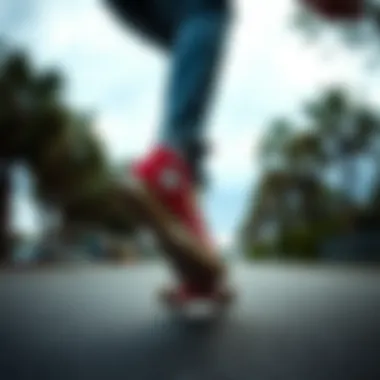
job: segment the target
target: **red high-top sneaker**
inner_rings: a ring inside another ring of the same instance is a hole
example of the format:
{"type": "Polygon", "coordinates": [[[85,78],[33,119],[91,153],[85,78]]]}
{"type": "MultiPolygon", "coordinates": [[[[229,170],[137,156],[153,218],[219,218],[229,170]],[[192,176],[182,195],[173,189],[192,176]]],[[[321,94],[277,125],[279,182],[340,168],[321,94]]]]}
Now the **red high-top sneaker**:
{"type": "MultiPolygon", "coordinates": [[[[189,166],[183,157],[178,153],[172,149],[160,145],[144,158],[136,163],[132,166],[132,175],[140,181],[148,191],[152,193],[161,204],[173,217],[176,222],[183,226],[203,245],[207,246],[207,251],[213,254],[216,250],[207,229],[205,221],[195,195],[195,187],[189,166]]],[[[170,300],[184,300],[195,297],[206,296],[205,291],[198,290],[195,285],[184,284],[177,289],[164,291],[170,300]]],[[[208,292],[207,296],[214,296],[215,291],[208,292]]]]}
{"type": "Polygon", "coordinates": [[[199,240],[210,248],[212,247],[211,239],[209,235],[201,212],[195,196],[195,187],[193,183],[189,167],[183,158],[176,152],[170,149],[163,147],[158,147],[152,151],[149,155],[140,161],[136,162],[132,167],[132,174],[143,183],[145,187],[155,195],[155,197],[180,224],[184,226],[199,240]]]}

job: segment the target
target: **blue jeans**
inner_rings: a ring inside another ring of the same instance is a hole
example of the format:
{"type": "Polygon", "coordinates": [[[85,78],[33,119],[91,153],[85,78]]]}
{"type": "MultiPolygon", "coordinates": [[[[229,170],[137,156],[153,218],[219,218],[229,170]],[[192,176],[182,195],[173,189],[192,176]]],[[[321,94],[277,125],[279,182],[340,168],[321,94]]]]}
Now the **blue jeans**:
{"type": "Polygon", "coordinates": [[[161,123],[160,142],[174,147],[185,154],[188,159],[196,177],[201,180],[203,153],[202,147],[205,139],[205,124],[216,82],[231,14],[228,0],[107,0],[122,20],[134,25],[135,29],[146,35],[153,42],[167,51],[172,59],[171,68],[163,119],[161,123]]]}

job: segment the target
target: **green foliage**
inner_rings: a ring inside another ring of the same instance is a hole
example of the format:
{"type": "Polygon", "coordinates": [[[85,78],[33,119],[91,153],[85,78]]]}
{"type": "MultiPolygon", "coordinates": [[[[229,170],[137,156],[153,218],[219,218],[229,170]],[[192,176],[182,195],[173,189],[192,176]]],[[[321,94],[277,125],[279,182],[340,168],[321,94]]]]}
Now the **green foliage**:
{"type": "Polygon", "coordinates": [[[267,243],[255,243],[250,249],[248,253],[248,258],[254,260],[266,260],[274,257],[277,252],[278,251],[274,248],[273,244],[267,243]]]}
{"type": "Polygon", "coordinates": [[[303,226],[303,227],[285,232],[280,238],[279,250],[285,257],[293,259],[318,259],[321,242],[341,232],[343,228],[342,221],[339,217],[329,218],[325,220],[303,226]]]}
{"type": "Polygon", "coordinates": [[[309,228],[303,228],[301,229],[295,230],[285,234],[281,237],[279,246],[279,250],[286,258],[307,259],[313,258],[317,258],[318,254],[318,244],[320,236],[316,232],[309,228]]]}
{"type": "MultiPolygon", "coordinates": [[[[344,88],[327,88],[327,89],[311,100],[305,102],[304,111],[306,118],[303,125],[298,125],[290,119],[278,118],[270,124],[261,146],[260,155],[264,170],[251,204],[242,229],[243,245],[247,248],[247,256],[252,258],[271,257],[278,255],[285,258],[293,258],[312,259],[318,257],[320,243],[337,233],[349,231],[355,223],[359,224],[368,219],[362,215],[366,208],[356,210],[355,205],[345,193],[357,179],[358,171],[349,163],[356,154],[365,154],[379,164],[376,170],[380,176],[380,152],[374,148],[374,143],[380,139],[380,115],[378,111],[365,104],[353,100],[344,88]],[[340,164],[343,181],[343,190],[338,192],[328,187],[324,178],[325,171],[338,163],[340,164]],[[273,242],[263,244],[259,232],[268,221],[277,225],[278,232],[273,242]],[[281,165],[271,165],[273,156],[281,165]]],[[[371,210],[371,220],[374,220],[373,212],[380,213],[378,205],[380,190],[376,190],[373,201],[366,206],[371,210]]]]}
{"type": "Polygon", "coordinates": [[[344,224],[342,218],[339,216],[334,218],[330,218],[296,228],[283,231],[276,243],[270,242],[258,242],[252,245],[247,254],[247,258],[254,260],[266,260],[271,259],[311,261],[319,260],[320,245],[324,240],[339,234],[344,231],[344,224]]]}
{"type": "Polygon", "coordinates": [[[264,167],[269,170],[269,169],[288,166],[290,163],[286,158],[285,153],[294,133],[292,122],[284,118],[279,118],[272,121],[266,134],[261,142],[259,150],[259,159],[264,167]]]}
{"type": "Polygon", "coordinates": [[[16,159],[24,160],[37,179],[35,194],[40,204],[59,209],[63,213],[67,223],[78,222],[95,223],[107,228],[129,231],[133,221],[131,211],[126,206],[120,186],[113,181],[113,175],[101,143],[94,135],[91,125],[92,119],[87,115],[76,112],[68,107],[63,100],[64,79],[59,71],[51,70],[37,70],[26,53],[8,49],[0,49],[0,155],[9,163],[16,159]]]}

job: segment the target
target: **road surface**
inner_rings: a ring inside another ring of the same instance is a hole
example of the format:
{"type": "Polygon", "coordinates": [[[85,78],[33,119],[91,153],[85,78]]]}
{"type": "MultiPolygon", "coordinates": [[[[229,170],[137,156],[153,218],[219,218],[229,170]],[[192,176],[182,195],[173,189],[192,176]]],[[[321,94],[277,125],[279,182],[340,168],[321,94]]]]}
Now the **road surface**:
{"type": "Polygon", "coordinates": [[[239,300],[225,318],[209,328],[175,323],[165,309],[160,306],[155,297],[156,287],[168,281],[168,272],[159,264],[144,264],[133,267],[88,267],[61,268],[42,272],[0,272],[0,380],[34,379],[43,380],[119,380],[160,380],[340,380],[380,380],[380,270],[309,267],[233,264],[231,282],[238,288],[239,300]]]}

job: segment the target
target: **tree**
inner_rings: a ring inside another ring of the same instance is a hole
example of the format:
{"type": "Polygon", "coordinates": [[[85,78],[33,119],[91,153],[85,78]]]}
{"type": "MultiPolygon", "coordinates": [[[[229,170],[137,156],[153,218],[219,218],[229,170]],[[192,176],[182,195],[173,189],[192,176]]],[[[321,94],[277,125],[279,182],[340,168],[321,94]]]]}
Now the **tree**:
{"type": "MultiPolygon", "coordinates": [[[[0,153],[5,169],[15,160],[22,160],[36,178],[35,196],[42,207],[59,211],[66,226],[78,224],[87,225],[91,228],[101,228],[126,233],[130,233],[135,222],[135,216],[126,201],[122,185],[116,182],[101,142],[96,138],[91,128],[92,116],[74,112],[63,100],[64,79],[59,72],[52,70],[37,71],[29,56],[23,52],[6,48],[0,50],[0,137],[0,153]]],[[[5,238],[7,214],[4,205],[8,205],[9,193],[7,170],[3,170],[0,184],[0,199],[1,211],[0,239],[2,244],[5,238]]]]}
{"type": "MultiPolygon", "coordinates": [[[[379,150],[374,150],[374,142],[380,142],[380,117],[376,111],[367,105],[353,100],[345,90],[340,88],[329,88],[306,103],[303,110],[307,117],[301,127],[291,120],[277,119],[271,123],[267,133],[262,142],[260,153],[263,165],[263,173],[243,225],[242,233],[248,253],[252,248],[252,244],[260,242],[260,233],[268,223],[276,226],[278,246],[291,252],[291,239],[300,239],[304,242],[298,248],[299,253],[306,245],[316,255],[318,241],[330,234],[357,224],[358,221],[363,220],[362,213],[367,211],[358,208],[357,204],[348,198],[347,193],[355,182],[358,174],[351,162],[359,154],[373,156],[379,171],[379,150]],[[343,191],[338,193],[327,186],[325,172],[342,162],[341,169],[343,176],[343,191]],[[273,157],[283,165],[267,165],[273,157]]],[[[369,203],[368,208],[373,208],[369,203]]]]}
{"type": "Polygon", "coordinates": [[[315,177],[315,165],[310,165],[319,159],[319,141],[313,133],[304,132],[292,121],[282,118],[277,118],[266,128],[267,132],[262,141],[259,152],[259,158],[262,164],[263,170],[257,191],[253,191],[253,195],[245,221],[242,228],[241,234],[244,245],[248,251],[253,243],[262,239],[267,239],[268,234],[279,237],[290,227],[298,223],[302,220],[308,220],[318,215],[316,202],[319,185],[315,177]]]}
{"type": "Polygon", "coordinates": [[[324,162],[330,164],[337,163],[341,163],[344,187],[346,190],[350,189],[353,178],[356,178],[355,168],[352,164],[352,162],[358,154],[371,151],[371,145],[374,137],[379,134],[379,119],[377,114],[372,109],[365,105],[354,102],[342,88],[329,88],[306,105],[305,110],[309,118],[309,122],[312,130],[319,136],[320,147],[318,148],[324,162]]]}
{"type": "Polygon", "coordinates": [[[288,120],[284,118],[278,118],[271,122],[269,126],[268,131],[261,142],[259,150],[259,161],[264,169],[265,170],[270,170],[274,168],[286,168],[291,164],[287,159],[286,152],[289,141],[293,134],[294,125],[288,120]]]}
{"type": "Polygon", "coordinates": [[[22,141],[22,136],[26,119],[21,111],[19,106],[21,98],[21,94],[28,84],[28,80],[30,76],[30,68],[28,60],[25,55],[18,53],[12,55],[8,55],[7,47],[0,43],[0,155],[1,163],[0,174],[1,178],[0,183],[0,206],[1,210],[0,229],[0,262],[2,263],[8,259],[9,255],[9,246],[7,243],[9,235],[8,229],[10,196],[10,174],[9,170],[10,166],[19,153],[19,147],[22,141]]]}

